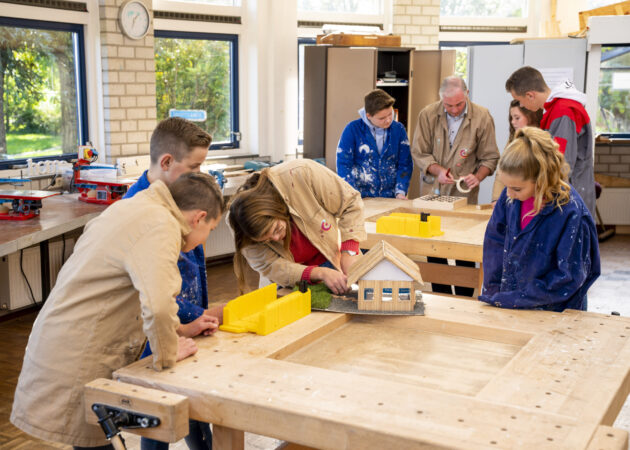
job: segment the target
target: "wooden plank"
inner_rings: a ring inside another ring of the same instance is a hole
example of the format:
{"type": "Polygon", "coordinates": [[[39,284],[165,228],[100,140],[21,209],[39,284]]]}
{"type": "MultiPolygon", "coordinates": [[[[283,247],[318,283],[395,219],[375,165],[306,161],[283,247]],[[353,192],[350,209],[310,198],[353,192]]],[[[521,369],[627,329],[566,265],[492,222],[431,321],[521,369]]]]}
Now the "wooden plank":
{"type": "Polygon", "coordinates": [[[479,218],[477,219],[488,221],[492,214],[492,210],[485,209],[479,210],[476,205],[466,205],[456,210],[440,210],[429,208],[420,210],[413,207],[413,201],[409,200],[374,198],[363,198],[364,206],[364,214],[366,222],[375,222],[380,217],[384,215],[388,215],[394,212],[400,212],[418,214],[421,212],[426,212],[437,215],[443,216],[469,218],[479,218]]]}
{"type": "Polygon", "coordinates": [[[442,264],[418,262],[417,264],[420,270],[423,282],[428,282],[467,287],[479,288],[479,283],[480,269],[471,267],[453,266],[442,264]]]}
{"type": "Polygon", "coordinates": [[[84,394],[85,414],[87,422],[93,424],[98,424],[97,417],[91,409],[92,404],[97,403],[132,412],[142,413],[156,417],[160,419],[160,425],[154,428],[132,428],[124,430],[131,433],[165,442],[175,442],[185,437],[189,433],[188,414],[189,403],[187,397],[154,389],[103,379],[98,379],[86,384],[84,394]]]}
{"type": "Polygon", "coordinates": [[[596,432],[588,446],[588,450],[628,450],[628,431],[617,429],[603,425],[597,428],[596,432]]]}
{"type": "Polygon", "coordinates": [[[245,432],[214,424],[212,431],[212,448],[220,450],[244,450],[245,446],[244,433],[245,432]]]}

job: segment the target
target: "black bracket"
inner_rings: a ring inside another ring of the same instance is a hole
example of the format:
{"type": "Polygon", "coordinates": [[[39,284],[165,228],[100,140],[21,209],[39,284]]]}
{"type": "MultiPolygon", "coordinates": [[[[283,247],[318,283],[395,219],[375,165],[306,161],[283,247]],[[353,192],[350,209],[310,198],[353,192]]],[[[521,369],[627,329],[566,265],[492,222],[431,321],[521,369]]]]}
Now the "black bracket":
{"type": "Polygon", "coordinates": [[[110,439],[120,433],[120,428],[128,429],[137,428],[152,428],[160,425],[160,419],[156,417],[134,412],[127,411],[122,409],[100,404],[92,404],[92,411],[97,415],[99,424],[100,424],[107,438],[110,439]]]}

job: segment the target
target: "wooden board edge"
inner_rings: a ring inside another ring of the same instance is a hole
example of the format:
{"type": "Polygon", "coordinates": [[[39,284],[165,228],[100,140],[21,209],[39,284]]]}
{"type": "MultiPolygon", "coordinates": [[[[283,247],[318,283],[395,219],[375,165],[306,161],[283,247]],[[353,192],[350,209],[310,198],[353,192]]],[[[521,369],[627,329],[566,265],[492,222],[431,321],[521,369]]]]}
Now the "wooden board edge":
{"type": "Polygon", "coordinates": [[[614,428],[600,424],[586,448],[588,450],[626,450],[628,447],[628,431],[614,428]]]}
{"type": "Polygon", "coordinates": [[[87,423],[98,424],[97,417],[90,407],[96,403],[128,411],[150,415],[160,419],[160,425],[154,428],[141,428],[127,429],[123,431],[165,442],[176,442],[189,434],[189,401],[187,397],[181,395],[121,382],[100,378],[85,385],[84,391],[85,416],[87,423]]]}

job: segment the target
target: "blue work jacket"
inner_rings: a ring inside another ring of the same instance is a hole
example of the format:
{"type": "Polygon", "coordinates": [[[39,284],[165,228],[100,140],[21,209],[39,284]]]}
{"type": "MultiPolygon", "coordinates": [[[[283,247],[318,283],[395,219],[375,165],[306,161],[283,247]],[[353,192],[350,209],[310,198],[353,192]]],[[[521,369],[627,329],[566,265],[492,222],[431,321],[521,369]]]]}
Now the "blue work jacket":
{"type": "Polygon", "coordinates": [[[486,230],[483,249],[484,282],[480,300],[498,307],[562,311],[566,309],[587,310],[587,291],[600,274],[600,259],[596,226],[586,206],[577,192],[571,187],[571,200],[560,209],[549,202],[522,231],[520,221],[521,202],[517,200],[508,201],[505,188],[496,204],[486,230]]]}
{"type": "Polygon", "coordinates": [[[381,152],[379,153],[375,138],[364,120],[360,118],[351,122],[345,127],[337,148],[337,172],[339,176],[360,192],[362,197],[395,197],[398,192],[406,195],[409,185],[413,168],[410,152],[408,136],[403,125],[396,121],[391,123],[381,152]]]}
{"type": "MultiPolygon", "coordinates": [[[[205,262],[204,246],[200,245],[189,252],[181,252],[180,257],[177,263],[182,277],[182,284],[181,291],[176,300],[179,307],[178,314],[181,323],[184,324],[191,322],[201,316],[208,307],[207,278],[205,262]]],[[[150,184],[147,175],[147,171],[145,171],[135,184],[131,185],[123,198],[128,198],[132,197],[137,193],[148,188],[150,184]]]]}

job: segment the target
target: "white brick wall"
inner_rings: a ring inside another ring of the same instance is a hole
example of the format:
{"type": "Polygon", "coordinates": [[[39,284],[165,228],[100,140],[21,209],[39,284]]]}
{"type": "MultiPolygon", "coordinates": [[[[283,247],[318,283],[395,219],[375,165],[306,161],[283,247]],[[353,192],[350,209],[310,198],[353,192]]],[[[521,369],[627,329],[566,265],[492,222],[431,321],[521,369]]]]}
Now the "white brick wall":
{"type": "Polygon", "coordinates": [[[402,46],[413,47],[420,50],[434,50],[439,48],[439,0],[394,0],[393,11],[393,33],[401,36],[402,46]]]}
{"type": "MultiPolygon", "coordinates": [[[[101,29],[101,50],[103,58],[103,88],[105,111],[106,149],[107,160],[112,161],[121,156],[128,156],[148,154],[150,135],[156,124],[155,81],[154,40],[152,27],[145,38],[138,40],[132,40],[123,35],[118,23],[119,8],[124,0],[99,0],[101,29]]],[[[152,15],[152,0],[142,0],[149,10],[152,15]]]]}

